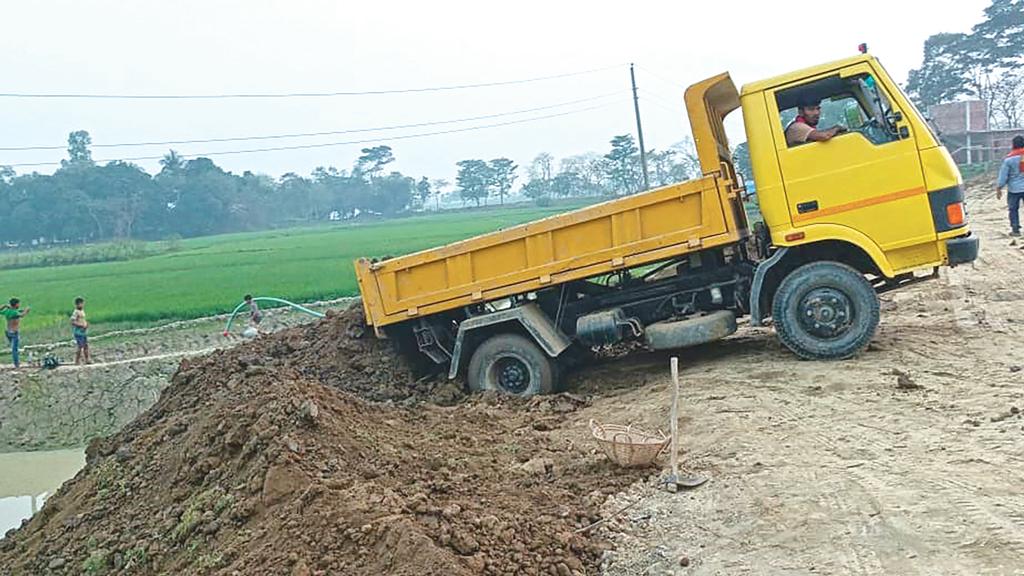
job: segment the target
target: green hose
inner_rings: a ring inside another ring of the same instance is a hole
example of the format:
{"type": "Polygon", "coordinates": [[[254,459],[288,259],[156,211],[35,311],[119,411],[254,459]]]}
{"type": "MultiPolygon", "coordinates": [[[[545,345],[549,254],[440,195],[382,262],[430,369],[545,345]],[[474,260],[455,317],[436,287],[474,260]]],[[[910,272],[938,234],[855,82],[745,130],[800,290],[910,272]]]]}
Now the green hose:
{"type": "MultiPolygon", "coordinates": [[[[266,301],[284,304],[303,312],[318,318],[323,318],[324,314],[314,311],[303,306],[286,300],[272,297],[253,297],[252,301],[266,301]]],[[[244,300],[233,311],[228,320],[223,333],[224,336],[228,336],[234,319],[237,315],[248,303],[244,300]]]]}

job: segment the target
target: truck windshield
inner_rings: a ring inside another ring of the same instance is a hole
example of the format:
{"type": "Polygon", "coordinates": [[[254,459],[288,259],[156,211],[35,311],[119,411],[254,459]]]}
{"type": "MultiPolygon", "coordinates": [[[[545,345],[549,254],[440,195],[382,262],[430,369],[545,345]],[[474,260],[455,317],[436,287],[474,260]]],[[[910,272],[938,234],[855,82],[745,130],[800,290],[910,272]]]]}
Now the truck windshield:
{"type": "Polygon", "coordinates": [[[857,77],[857,82],[860,88],[861,94],[871,112],[870,116],[879,123],[895,134],[896,128],[891,105],[887,96],[879,89],[875,80],[871,75],[857,77]]]}
{"type": "MultiPolygon", "coordinates": [[[[933,121],[931,117],[922,113],[913,100],[908,97],[898,86],[895,86],[895,90],[899,91],[904,100],[909,106],[909,110],[904,111],[920,119],[936,142],[939,142],[940,131],[933,121]]],[[[878,64],[886,75],[889,75],[879,60],[878,64]]]]}

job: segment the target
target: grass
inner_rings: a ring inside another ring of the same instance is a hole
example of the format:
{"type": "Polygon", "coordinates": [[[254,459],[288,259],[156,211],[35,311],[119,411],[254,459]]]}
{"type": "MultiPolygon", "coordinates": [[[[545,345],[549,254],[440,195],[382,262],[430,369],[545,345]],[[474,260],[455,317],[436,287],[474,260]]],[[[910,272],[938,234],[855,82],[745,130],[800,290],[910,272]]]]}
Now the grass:
{"type": "Polygon", "coordinates": [[[109,565],[109,553],[105,550],[101,550],[92,551],[89,556],[83,561],[81,568],[82,574],[88,576],[101,576],[107,573],[109,565]]]}
{"type": "Polygon", "coordinates": [[[993,179],[997,176],[1001,161],[987,162],[977,163],[969,165],[965,164],[959,164],[958,167],[964,180],[973,180],[985,177],[989,177],[993,179]]]}
{"type": "Polygon", "coordinates": [[[115,495],[124,496],[128,494],[128,486],[124,471],[119,464],[112,460],[107,460],[98,468],[96,481],[97,495],[102,501],[115,495]]]}
{"type": "Polygon", "coordinates": [[[131,240],[90,245],[50,247],[12,251],[0,252],[0,270],[42,267],[90,263],[133,260],[174,251],[180,248],[180,240],[171,240],[159,242],[146,242],[131,240]]]}
{"type": "Polygon", "coordinates": [[[125,553],[124,558],[125,563],[124,566],[125,573],[141,573],[145,567],[148,561],[148,554],[145,548],[136,547],[131,549],[125,553]]]}
{"type": "Polygon", "coordinates": [[[57,339],[70,339],[69,318],[74,297],[83,295],[93,335],[111,330],[151,325],[164,321],[183,320],[231,311],[247,293],[299,301],[309,301],[355,295],[357,290],[352,263],[356,258],[405,254],[561,212],[580,206],[560,204],[552,207],[515,207],[412,217],[367,224],[324,226],[198,238],[178,241],[173,250],[131,260],[17,269],[0,271],[0,301],[16,295],[32,311],[22,322],[22,345],[57,339]]]}

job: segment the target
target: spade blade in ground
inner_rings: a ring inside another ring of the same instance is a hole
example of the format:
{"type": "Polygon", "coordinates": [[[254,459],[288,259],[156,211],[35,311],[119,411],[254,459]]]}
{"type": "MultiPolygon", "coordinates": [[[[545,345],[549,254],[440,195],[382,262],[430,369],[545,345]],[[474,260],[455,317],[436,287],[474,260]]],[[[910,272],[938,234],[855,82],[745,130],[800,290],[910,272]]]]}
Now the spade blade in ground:
{"type": "Polygon", "coordinates": [[[700,486],[704,484],[708,481],[708,477],[697,475],[687,475],[673,476],[669,475],[662,483],[666,485],[670,489],[692,489],[700,486]]]}

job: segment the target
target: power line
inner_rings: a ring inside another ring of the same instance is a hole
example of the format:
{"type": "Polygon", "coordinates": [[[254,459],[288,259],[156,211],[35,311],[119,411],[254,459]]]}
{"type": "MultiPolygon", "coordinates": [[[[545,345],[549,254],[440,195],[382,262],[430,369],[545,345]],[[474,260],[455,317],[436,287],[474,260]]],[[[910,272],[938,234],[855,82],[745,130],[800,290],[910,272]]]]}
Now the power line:
{"type": "Polygon", "coordinates": [[[666,76],[656,72],[644,66],[637,65],[637,69],[638,68],[655,78],[662,82],[677,88],[685,90],[689,87],[671,79],[666,76]]]}
{"type": "MultiPolygon", "coordinates": [[[[118,143],[106,144],[92,144],[91,148],[104,148],[158,146],[205,143],[284,139],[306,137],[316,137],[356,133],[373,132],[451,124],[518,115],[605,99],[619,94],[619,91],[598,96],[527,109],[455,119],[376,127],[304,133],[227,137],[217,138],[118,143]]],[[[66,149],[66,144],[54,145],[0,147],[0,151],[31,151],[62,150],[66,149]]]]}
{"type": "Polygon", "coordinates": [[[677,102],[673,102],[671,98],[645,88],[640,88],[641,94],[646,96],[649,101],[656,101],[666,106],[677,108],[677,111],[684,110],[683,103],[681,100],[677,102]]]}
{"type": "Polygon", "coordinates": [[[566,73],[522,79],[479,83],[398,89],[357,91],[315,92],[275,93],[182,94],[101,94],[79,93],[0,93],[1,98],[61,99],[129,99],[150,100],[165,99],[169,100],[186,99],[228,99],[311,98],[382,95],[449,91],[515,85],[574,77],[601,72],[622,67],[618,65],[566,73]]]}
{"type": "MultiPolygon", "coordinates": [[[[619,102],[614,101],[607,103],[559,113],[498,123],[439,131],[380,138],[324,143],[249,149],[185,154],[181,154],[182,157],[202,157],[267,152],[322,148],[349,145],[388,142],[441,135],[474,131],[538,121],[582,113],[606,107],[619,102]]],[[[128,162],[156,160],[163,158],[163,154],[158,156],[146,156],[104,159],[96,160],[96,164],[119,161],[128,162]]],[[[12,167],[33,167],[59,165],[60,161],[54,162],[18,163],[6,165],[12,167]]]]}
{"type": "Polygon", "coordinates": [[[669,107],[661,103],[657,100],[653,98],[651,98],[649,94],[646,96],[641,96],[640,100],[654,105],[655,106],[676,116],[679,116],[679,110],[673,110],[669,107]]]}

